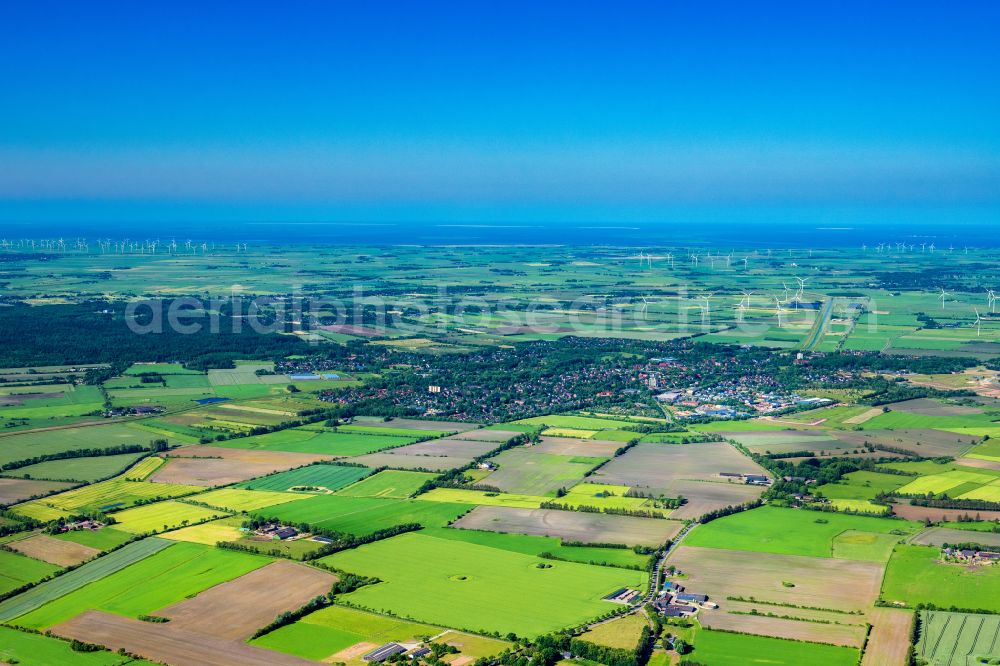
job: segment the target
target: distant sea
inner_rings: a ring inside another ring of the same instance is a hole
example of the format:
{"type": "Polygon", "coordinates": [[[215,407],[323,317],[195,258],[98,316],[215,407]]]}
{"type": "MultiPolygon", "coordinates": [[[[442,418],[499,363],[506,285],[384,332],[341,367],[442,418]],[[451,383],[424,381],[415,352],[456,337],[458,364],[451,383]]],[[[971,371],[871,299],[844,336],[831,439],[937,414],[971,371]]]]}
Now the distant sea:
{"type": "Polygon", "coordinates": [[[21,238],[101,238],[142,240],[151,239],[221,243],[245,243],[256,245],[552,245],[653,247],[760,248],[858,248],[863,244],[873,247],[880,243],[935,244],[939,249],[971,247],[1000,247],[1000,221],[945,224],[901,223],[826,224],[804,221],[724,223],[694,220],[690,222],[642,223],[597,223],[575,222],[551,223],[452,223],[250,222],[201,223],[187,222],[130,225],[122,223],[60,223],[0,224],[0,235],[12,241],[21,238]]]}

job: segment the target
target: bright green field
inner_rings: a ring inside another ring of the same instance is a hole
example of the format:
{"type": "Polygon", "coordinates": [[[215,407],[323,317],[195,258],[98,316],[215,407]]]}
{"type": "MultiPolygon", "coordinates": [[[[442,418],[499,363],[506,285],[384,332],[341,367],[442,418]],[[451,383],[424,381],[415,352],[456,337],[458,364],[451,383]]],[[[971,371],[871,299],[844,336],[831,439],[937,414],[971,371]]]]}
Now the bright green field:
{"type": "Polygon", "coordinates": [[[114,517],[117,522],[114,528],[136,534],[158,532],[228,515],[219,511],[176,501],[170,500],[144,505],[115,513],[114,517]]]}
{"type": "Polygon", "coordinates": [[[374,610],[389,609],[400,615],[459,628],[506,632],[530,636],[578,624],[614,608],[603,597],[621,587],[643,588],[647,578],[646,572],[544,560],[532,556],[469,543],[442,539],[417,533],[409,533],[322,558],[324,563],[358,574],[376,576],[386,582],[362,588],[346,596],[351,602],[374,610]],[[550,564],[551,568],[538,568],[538,564],[550,564]]]}
{"type": "Polygon", "coordinates": [[[937,494],[946,493],[967,483],[980,484],[988,484],[995,480],[997,476],[978,472],[959,470],[955,470],[942,473],[920,477],[897,489],[901,494],[918,495],[929,493],[937,494]]]}
{"type": "Polygon", "coordinates": [[[491,493],[482,491],[448,488],[436,488],[419,496],[421,500],[437,502],[456,502],[480,505],[497,506],[504,506],[518,508],[538,508],[542,502],[552,500],[545,497],[507,493],[491,493]]]}
{"type": "Polygon", "coordinates": [[[956,613],[937,611],[922,611],[920,636],[916,646],[918,655],[935,666],[965,666],[970,663],[978,663],[975,657],[1000,657],[1000,616],[992,615],[956,613]]]}
{"type": "Polygon", "coordinates": [[[424,483],[437,477],[437,474],[394,470],[385,470],[338,491],[338,495],[354,497],[373,497],[403,499],[412,496],[424,483]]]}
{"type": "Polygon", "coordinates": [[[962,609],[982,609],[996,612],[1000,611],[1000,565],[970,567],[939,562],[940,549],[936,547],[897,545],[888,565],[882,587],[882,598],[887,601],[902,601],[912,606],[921,603],[932,603],[939,607],[956,607],[962,609]]]}
{"type": "Polygon", "coordinates": [[[17,596],[0,603],[0,622],[5,622],[34,610],[49,602],[71,593],[144,559],[171,546],[172,542],[156,538],[148,538],[131,544],[99,558],[94,559],[73,570],[39,585],[17,596]]]}
{"type": "Polygon", "coordinates": [[[31,432],[0,437],[0,465],[11,462],[59,452],[86,448],[105,449],[116,446],[133,444],[146,445],[157,438],[166,438],[174,443],[181,443],[179,439],[151,432],[140,427],[136,424],[114,423],[46,431],[31,432]]]}
{"type": "Polygon", "coordinates": [[[360,536],[367,535],[379,530],[407,523],[418,523],[426,527],[442,526],[471,509],[472,505],[411,500],[399,500],[353,497],[334,495],[319,495],[303,501],[284,504],[260,510],[258,514],[292,523],[304,523],[334,531],[351,533],[360,536]]]}
{"type": "Polygon", "coordinates": [[[355,644],[362,642],[381,644],[392,641],[412,641],[424,637],[434,636],[442,632],[441,628],[380,615],[341,606],[331,606],[310,614],[293,624],[285,626],[258,639],[253,640],[250,644],[318,661],[355,644]]]}
{"type": "Polygon", "coordinates": [[[26,666],[63,666],[70,664],[85,666],[122,666],[126,665],[139,666],[153,663],[135,659],[105,650],[94,652],[80,652],[72,650],[68,641],[42,635],[29,633],[0,626],[0,663],[19,664],[26,666]]]}
{"type": "Polygon", "coordinates": [[[416,441],[416,437],[405,437],[358,433],[348,433],[299,429],[290,429],[258,436],[232,439],[214,444],[230,448],[255,449],[322,454],[337,456],[357,456],[405,445],[416,441]]]}
{"type": "Polygon", "coordinates": [[[815,491],[830,499],[849,499],[870,500],[881,492],[888,492],[896,489],[910,481],[911,477],[867,471],[858,471],[846,474],[840,482],[816,487],[815,491]]]}
{"type": "Polygon", "coordinates": [[[70,541],[102,550],[107,550],[126,542],[135,535],[110,527],[106,527],[98,530],[75,530],[56,535],[55,538],[70,541]]]}
{"type": "Polygon", "coordinates": [[[370,474],[372,470],[362,467],[358,467],[322,464],[317,464],[271,475],[237,484],[236,488],[259,490],[284,491],[297,486],[304,486],[321,487],[330,490],[337,490],[357,481],[370,474]]]}
{"type": "Polygon", "coordinates": [[[16,619],[15,624],[39,630],[67,620],[87,610],[94,609],[131,617],[146,614],[194,595],[217,584],[231,580],[267,564],[271,560],[265,557],[239,552],[229,551],[187,542],[175,542],[172,546],[91,584],[66,595],[16,619]]]}
{"type": "Polygon", "coordinates": [[[100,456],[62,460],[47,461],[5,472],[3,476],[21,478],[64,480],[86,482],[90,483],[113,476],[121,472],[131,465],[143,453],[134,453],[108,456],[100,456]]]}
{"type": "Polygon", "coordinates": [[[22,555],[0,549],[0,595],[18,588],[25,584],[34,582],[60,569],[60,567],[22,555]]]}
{"type": "Polygon", "coordinates": [[[415,438],[421,438],[446,434],[450,431],[444,429],[440,431],[402,428],[355,425],[344,425],[336,427],[336,432],[341,433],[368,434],[383,436],[397,436],[415,438]]]}
{"type": "Polygon", "coordinates": [[[537,555],[547,552],[558,558],[580,563],[619,566],[645,566],[649,556],[638,555],[630,548],[610,548],[563,546],[559,538],[452,528],[427,528],[420,533],[440,538],[476,544],[531,555],[537,555]]]}
{"type": "Polygon", "coordinates": [[[900,520],[765,506],[715,520],[696,528],[684,540],[685,545],[757,552],[825,557],[834,557],[834,539],[845,530],[888,534],[897,529],[907,535],[916,532],[920,526],[916,523],[900,520]]]}
{"type": "Polygon", "coordinates": [[[694,652],[690,654],[689,659],[712,666],[744,666],[756,664],[774,666],[856,666],[859,658],[859,650],[852,648],[759,636],[755,636],[703,629],[697,633],[694,652]]]}
{"type": "Polygon", "coordinates": [[[302,494],[261,490],[252,490],[236,488],[223,488],[198,495],[191,500],[237,512],[251,511],[292,501],[299,501],[309,497],[302,494]]]}

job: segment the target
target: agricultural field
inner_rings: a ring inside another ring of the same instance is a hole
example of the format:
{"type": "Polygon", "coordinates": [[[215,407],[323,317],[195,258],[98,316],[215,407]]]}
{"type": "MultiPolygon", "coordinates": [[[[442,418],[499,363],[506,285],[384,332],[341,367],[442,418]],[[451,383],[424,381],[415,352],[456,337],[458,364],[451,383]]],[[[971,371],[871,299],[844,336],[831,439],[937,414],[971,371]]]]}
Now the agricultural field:
{"type": "Polygon", "coordinates": [[[577,624],[610,610],[603,597],[621,587],[633,586],[641,590],[647,581],[645,572],[564,562],[554,562],[495,548],[410,533],[325,557],[322,561],[332,566],[364,575],[377,575],[386,582],[364,587],[344,597],[352,603],[372,610],[391,609],[397,614],[461,629],[513,632],[523,636],[532,636],[562,627],[577,624]]]}
{"type": "Polygon", "coordinates": [[[289,491],[294,488],[309,487],[332,492],[349,485],[369,475],[372,470],[363,467],[347,466],[331,464],[315,464],[242,482],[236,485],[237,488],[252,490],[289,491]]]}
{"type": "Polygon", "coordinates": [[[307,523],[315,527],[362,536],[398,525],[417,522],[425,527],[443,526],[471,509],[472,505],[449,502],[433,502],[418,500],[385,499],[334,495],[319,495],[303,500],[265,508],[257,512],[261,516],[278,519],[291,524],[307,523]]]}
{"type": "Polygon", "coordinates": [[[102,550],[63,539],[58,539],[45,534],[36,534],[26,538],[8,542],[7,547],[29,557],[61,567],[75,565],[90,559],[99,554],[102,550]]]}
{"type": "Polygon", "coordinates": [[[633,614],[594,627],[580,635],[580,639],[603,646],[628,650],[633,650],[638,643],[643,628],[649,624],[642,614],[633,614]]]}
{"type": "Polygon", "coordinates": [[[86,529],[72,530],[55,535],[54,538],[75,543],[102,551],[108,550],[129,541],[135,535],[109,527],[105,527],[97,530],[86,529]]]}
{"type": "Polygon", "coordinates": [[[27,584],[36,582],[60,569],[61,567],[21,554],[0,549],[0,594],[5,594],[27,584]]]}
{"type": "Polygon", "coordinates": [[[53,430],[8,434],[0,435],[0,465],[5,465],[11,462],[24,460],[40,456],[81,449],[106,449],[127,445],[140,445],[147,446],[155,439],[166,439],[173,444],[181,444],[187,442],[171,435],[158,433],[147,430],[140,426],[140,422],[120,423],[105,423],[101,422],[96,425],[69,427],[53,430]]]}
{"type": "Polygon", "coordinates": [[[40,584],[21,594],[0,603],[0,622],[9,623],[9,621],[75,592],[91,583],[102,579],[156,554],[171,546],[171,542],[156,538],[148,538],[127,545],[107,555],[84,564],[78,568],[40,584]]]}
{"type": "Polygon", "coordinates": [[[127,481],[121,477],[68,491],[15,506],[13,512],[43,521],[67,517],[76,513],[91,511],[111,511],[126,508],[140,501],[181,497],[202,491],[200,487],[172,484],[127,481]]]}
{"type": "Polygon", "coordinates": [[[620,543],[626,545],[658,546],[673,538],[681,529],[682,523],[676,521],[546,509],[538,509],[483,505],[477,507],[454,523],[454,527],[476,530],[488,530],[503,533],[553,537],[569,541],[609,543],[620,543]]]}
{"type": "Polygon", "coordinates": [[[282,430],[269,434],[232,439],[214,443],[214,446],[237,449],[316,454],[325,456],[342,457],[358,456],[408,445],[417,441],[417,437],[363,433],[342,432],[329,429],[315,429],[307,427],[282,430]]]}
{"type": "Polygon", "coordinates": [[[338,495],[350,497],[367,497],[397,499],[405,499],[412,496],[427,482],[436,478],[437,474],[394,470],[385,470],[338,491],[338,495]]]}
{"type": "Polygon", "coordinates": [[[723,549],[829,558],[839,556],[857,560],[883,561],[887,546],[917,532],[921,528],[918,524],[902,520],[790,509],[765,506],[715,520],[696,529],[685,540],[684,545],[723,549]],[[848,550],[837,553],[842,546],[848,546],[848,550]]]}
{"type": "Polygon", "coordinates": [[[89,652],[80,652],[72,649],[69,641],[39,634],[29,633],[6,627],[0,627],[0,662],[10,664],[25,664],[31,666],[61,666],[65,664],[72,664],[82,666],[153,666],[153,663],[105,650],[89,652]]]}
{"type": "Polygon", "coordinates": [[[966,529],[966,524],[958,524],[947,527],[930,527],[918,534],[909,542],[918,545],[941,546],[947,544],[975,543],[987,547],[1000,547],[1000,533],[989,531],[981,531],[966,529]]]}
{"type": "Polygon", "coordinates": [[[250,490],[238,488],[224,488],[216,490],[212,490],[198,495],[190,500],[195,502],[236,512],[247,512],[288,502],[304,500],[306,498],[301,494],[260,490],[250,490]]]}
{"type": "Polygon", "coordinates": [[[991,612],[1000,612],[1000,566],[967,566],[942,561],[938,547],[911,545],[897,545],[888,564],[882,587],[881,598],[889,602],[901,601],[911,606],[930,603],[943,607],[954,607],[966,609],[981,609],[991,612]]]}
{"type": "Polygon", "coordinates": [[[608,566],[634,567],[641,568],[648,564],[649,557],[637,554],[631,548],[609,548],[582,546],[564,546],[558,538],[546,537],[446,527],[424,529],[421,534],[449,540],[472,543],[508,551],[538,556],[543,553],[548,553],[559,559],[575,562],[608,566]]]}
{"type": "Polygon", "coordinates": [[[91,483],[114,476],[129,468],[143,453],[132,453],[115,455],[75,458],[70,461],[62,460],[47,461],[10,470],[3,473],[5,477],[16,478],[28,478],[38,480],[70,481],[91,483]]]}
{"type": "Polygon", "coordinates": [[[187,542],[175,542],[171,546],[97,580],[85,588],[69,592],[15,619],[12,624],[35,629],[45,629],[70,619],[87,610],[98,610],[131,617],[149,614],[212,587],[243,575],[267,564],[270,560],[261,556],[217,549],[187,542]]]}
{"type": "Polygon", "coordinates": [[[220,542],[237,541],[246,535],[239,529],[244,519],[239,517],[234,517],[210,521],[170,531],[162,534],[162,538],[174,541],[183,541],[213,546],[220,542]]]}
{"type": "Polygon", "coordinates": [[[499,488],[503,491],[518,494],[552,496],[560,488],[568,488],[578,483],[595,467],[605,462],[608,458],[555,455],[536,451],[534,447],[520,447],[502,452],[490,460],[499,467],[483,482],[499,488]]]}
{"type": "Polygon", "coordinates": [[[670,564],[681,570],[686,576],[682,582],[686,588],[709,596],[720,608],[700,612],[700,623],[706,627],[861,648],[865,637],[865,613],[878,596],[883,567],[881,563],[762,553],[750,557],[743,551],[702,548],[688,545],[686,541],[669,559],[670,564]],[[788,605],[808,605],[810,609],[792,608],[788,605]]]}
{"type": "Polygon", "coordinates": [[[473,461],[472,456],[432,455],[419,454],[415,455],[406,454],[394,449],[390,451],[385,451],[351,458],[351,462],[375,468],[380,467],[385,467],[404,470],[442,472],[466,466],[473,461]]]}
{"type": "Polygon", "coordinates": [[[9,505],[35,497],[40,497],[71,488],[76,484],[71,482],[43,481],[31,479],[0,478],[0,505],[9,505]]]}
{"type": "MultiPolygon", "coordinates": [[[[411,642],[423,637],[435,636],[443,632],[442,628],[341,606],[331,606],[308,615],[294,623],[253,640],[250,644],[316,661],[330,659],[350,664],[361,663],[361,655],[389,641],[411,642]],[[355,646],[363,646],[359,649],[350,650],[355,646]]],[[[500,651],[507,644],[497,641],[500,651]]]]}
{"type": "Polygon", "coordinates": [[[208,487],[231,484],[328,459],[322,455],[261,450],[250,450],[203,446],[190,446],[173,450],[167,455],[168,463],[156,471],[151,480],[155,482],[208,487]]]}
{"type": "Polygon", "coordinates": [[[695,651],[691,654],[691,658],[712,666],[744,666],[758,664],[762,666],[799,666],[806,663],[815,666],[854,666],[859,660],[859,650],[850,648],[740,634],[721,631],[703,630],[698,632],[695,651]]]}
{"type": "Polygon", "coordinates": [[[984,663],[979,659],[1000,657],[1000,616],[938,611],[920,611],[920,632],[916,647],[917,655],[932,666],[966,666],[970,664],[984,663]]]}
{"type": "Polygon", "coordinates": [[[171,629],[204,633],[216,638],[231,640],[246,640],[258,629],[267,625],[278,615],[295,610],[314,597],[326,594],[336,580],[334,575],[316,568],[283,560],[277,560],[239,577],[214,586],[192,597],[157,610],[156,615],[169,618],[171,629]],[[209,629],[205,625],[205,618],[214,618],[209,629]]]}
{"type": "Polygon", "coordinates": [[[740,480],[728,480],[718,475],[726,473],[761,474],[767,473],[729,443],[702,443],[686,445],[665,445],[641,443],[601,468],[589,479],[595,482],[630,487],[656,496],[685,497],[688,502],[673,514],[676,518],[696,518],[712,510],[753,500],[761,494],[761,488],[747,485],[740,480]]]}
{"type": "Polygon", "coordinates": [[[114,514],[116,529],[136,534],[155,533],[229,515],[220,511],[178,501],[167,500],[124,510],[114,514]]]}

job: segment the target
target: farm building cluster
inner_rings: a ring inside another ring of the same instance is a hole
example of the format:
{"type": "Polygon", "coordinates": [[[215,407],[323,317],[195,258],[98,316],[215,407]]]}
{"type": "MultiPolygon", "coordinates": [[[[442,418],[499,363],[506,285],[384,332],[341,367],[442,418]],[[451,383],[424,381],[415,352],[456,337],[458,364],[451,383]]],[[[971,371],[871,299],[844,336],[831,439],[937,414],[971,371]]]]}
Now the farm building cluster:
{"type": "Polygon", "coordinates": [[[684,586],[677,582],[668,580],[664,582],[653,604],[655,609],[665,617],[688,617],[696,614],[700,608],[718,608],[718,605],[710,601],[708,595],[684,591],[684,586]]]}
{"type": "Polygon", "coordinates": [[[737,480],[741,481],[747,485],[766,486],[771,485],[772,481],[768,476],[761,474],[748,474],[732,472],[720,472],[719,476],[729,480],[737,480]]]}
{"type": "Polygon", "coordinates": [[[946,561],[974,565],[990,565],[1000,563],[1000,552],[971,549],[962,549],[946,547],[942,549],[942,556],[946,561]]]}
{"type": "Polygon", "coordinates": [[[624,605],[630,605],[638,599],[641,595],[639,591],[629,588],[621,588],[603,598],[605,599],[603,600],[624,605]]]}

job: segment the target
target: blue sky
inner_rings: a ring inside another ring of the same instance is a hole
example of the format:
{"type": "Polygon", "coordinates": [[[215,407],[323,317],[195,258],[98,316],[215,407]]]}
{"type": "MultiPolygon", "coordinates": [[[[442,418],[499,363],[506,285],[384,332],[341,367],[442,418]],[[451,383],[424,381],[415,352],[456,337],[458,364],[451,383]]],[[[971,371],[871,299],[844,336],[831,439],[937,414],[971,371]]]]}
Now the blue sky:
{"type": "Polygon", "coordinates": [[[955,222],[987,219],[1000,211],[1000,8],[997,2],[409,2],[213,2],[41,2],[0,4],[0,222],[141,220],[574,221],[666,221],[679,210],[727,210],[750,217],[773,210],[866,210],[899,218],[916,209],[955,222]]]}

